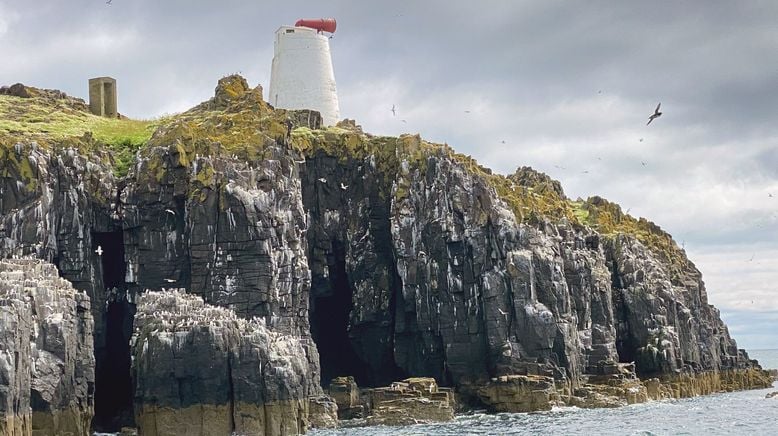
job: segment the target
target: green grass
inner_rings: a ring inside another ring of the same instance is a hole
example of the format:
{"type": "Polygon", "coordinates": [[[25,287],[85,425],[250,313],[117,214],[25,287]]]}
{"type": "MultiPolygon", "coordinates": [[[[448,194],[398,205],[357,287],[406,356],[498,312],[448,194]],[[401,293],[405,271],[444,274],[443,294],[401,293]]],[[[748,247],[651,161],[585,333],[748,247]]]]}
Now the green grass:
{"type": "Polygon", "coordinates": [[[578,200],[570,203],[575,215],[581,223],[589,226],[596,230],[605,237],[611,237],[621,234],[631,235],[644,245],[667,266],[673,279],[680,279],[689,266],[689,261],[684,252],[673,239],[671,235],[664,231],[654,223],[643,218],[636,218],[622,211],[619,205],[595,196],[584,201],[578,200]]]}
{"type": "Polygon", "coordinates": [[[86,107],[82,106],[70,99],[54,99],[43,97],[22,98],[4,95],[0,95],[0,138],[9,137],[16,141],[27,140],[34,140],[44,147],[48,147],[68,138],[79,137],[90,131],[93,138],[106,145],[114,161],[114,173],[120,177],[126,175],[136,152],[150,139],[156,127],[162,123],[163,119],[149,120],[136,120],[124,118],[109,118],[96,116],[86,111],[86,107]]]}
{"type": "MultiPolygon", "coordinates": [[[[137,120],[99,117],[91,114],[83,101],[71,98],[57,98],[33,88],[33,98],[23,98],[0,95],[0,161],[6,160],[6,166],[14,166],[33,189],[34,175],[27,160],[18,161],[10,150],[16,142],[36,140],[42,147],[77,146],[87,154],[104,143],[116,176],[123,178],[135,161],[136,152],[148,153],[143,175],[161,180],[166,173],[165,154],[152,150],[161,147],[176,155],[181,166],[188,167],[195,155],[233,154],[239,159],[251,162],[264,159],[267,146],[285,141],[290,132],[290,147],[303,156],[311,157],[320,152],[346,160],[371,158],[384,181],[380,188],[380,195],[389,195],[394,181],[407,179],[399,177],[402,161],[406,162],[411,171],[426,172],[429,157],[450,158],[494,188],[497,194],[511,208],[519,222],[537,224],[547,220],[589,226],[606,236],[631,233],[662,259],[680,270],[685,265],[686,257],[669,235],[650,221],[635,218],[621,211],[619,206],[597,197],[586,200],[571,201],[565,197],[559,182],[529,168],[520,168],[513,174],[506,176],[494,173],[469,156],[457,153],[446,144],[437,144],[422,140],[418,135],[403,135],[397,138],[367,135],[356,130],[334,127],[312,130],[301,127],[287,133],[287,111],[273,109],[263,101],[259,88],[250,89],[244,78],[229,75],[220,81],[214,98],[183,113],[157,120],[137,120]],[[91,132],[92,139],[79,141],[87,132],[91,132]]],[[[194,178],[201,188],[212,186],[215,171],[205,164],[194,178]]],[[[408,186],[398,185],[393,195],[398,202],[409,195],[408,186]]]]}

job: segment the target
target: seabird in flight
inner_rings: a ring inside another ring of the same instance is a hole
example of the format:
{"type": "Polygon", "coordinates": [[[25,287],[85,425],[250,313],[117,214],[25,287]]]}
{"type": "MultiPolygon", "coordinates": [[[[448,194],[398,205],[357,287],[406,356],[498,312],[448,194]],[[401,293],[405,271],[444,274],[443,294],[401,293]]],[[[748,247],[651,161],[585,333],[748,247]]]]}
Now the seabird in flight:
{"type": "Polygon", "coordinates": [[[647,125],[648,125],[656,118],[657,118],[662,115],[662,112],[659,111],[661,105],[661,101],[657,106],[654,113],[649,118],[647,125]]]}

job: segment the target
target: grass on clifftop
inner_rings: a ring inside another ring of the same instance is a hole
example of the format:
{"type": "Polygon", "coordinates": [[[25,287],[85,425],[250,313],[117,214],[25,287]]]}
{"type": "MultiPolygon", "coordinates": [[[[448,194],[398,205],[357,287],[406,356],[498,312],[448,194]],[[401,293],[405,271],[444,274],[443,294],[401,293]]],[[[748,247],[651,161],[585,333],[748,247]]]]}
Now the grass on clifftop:
{"type": "Polygon", "coordinates": [[[92,115],[82,101],[70,98],[57,99],[46,96],[26,98],[4,95],[0,95],[0,141],[7,137],[15,141],[28,140],[38,142],[42,147],[47,147],[67,138],[80,137],[89,131],[97,141],[107,145],[115,162],[115,172],[117,176],[125,175],[134,158],[135,152],[148,141],[161,120],[135,120],[123,118],[109,118],[92,115]]]}
{"type": "MultiPolygon", "coordinates": [[[[386,178],[383,188],[388,195],[393,183],[402,179],[398,175],[402,161],[424,173],[430,156],[445,157],[457,162],[467,171],[485,181],[512,210],[518,222],[536,224],[546,220],[588,226],[607,236],[623,233],[632,235],[672,265],[683,265],[686,258],[671,236],[650,221],[635,218],[622,212],[619,206],[597,197],[584,201],[571,201],[565,196],[560,184],[546,175],[525,167],[508,176],[493,173],[470,156],[457,153],[446,144],[426,142],[417,135],[402,135],[398,137],[372,136],[349,124],[315,130],[300,126],[288,133],[287,124],[292,112],[272,109],[263,99],[261,87],[251,88],[241,76],[226,76],[219,81],[213,98],[183,113],[157,120],[113,119],[92,115],[84,102],[55,91],[27,88],[30,98],[0,95],[0,145],[7,148],[20,141],[36,141],[43,147],[95,142],[71,140],[90,132],[95,141],[106,144],[117,176],[125,176],[141,148],[165,147],[176,156],[180,165],[187,168],[196,155],[233,155],[238,159],[250,161],[263,159],[267,145],[289,141],[292,148],[303,156],[310,157],[319,152],[345,159],[363,159],[370,156],[379,172],[386,178]]],[[[159,180],[166,172],[158,154],[153,154],[146,170],[159,180]]],[[[204,185],[209,185],[214,173],[213,168],[204,166],[196,177],[204,185]]],[[[393,195],[399,200],[407,195],[407,187],[399,183],[393,195]]]]}
{"type": "Polygon", "coordinates": [[[679,277],[686,268],[689,262],[684,252],[673,239],[671,235],[664,231],[654,223],[643,218],[636,218],[622,211],[619,205],[595,196],[585,201],[579,200],[570,203],[579,222],[593,228],[605,236],[613,236],[619,234],[631,235],[647,247],[670,267],[670,272],[675,277],[679,277]]]}

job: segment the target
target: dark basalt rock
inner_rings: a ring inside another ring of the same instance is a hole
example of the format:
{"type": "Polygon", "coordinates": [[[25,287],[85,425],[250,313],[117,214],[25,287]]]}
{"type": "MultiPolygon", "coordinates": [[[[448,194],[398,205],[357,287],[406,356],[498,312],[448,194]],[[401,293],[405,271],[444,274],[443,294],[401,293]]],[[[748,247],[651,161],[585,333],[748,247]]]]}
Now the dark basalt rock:
{"type": "MultiPolygon", "coordinates": [[[[179,333],[188,340],[187,356],[201,364],[181,371],[187,392],[149,366],[130,379],[130,343],[137,296],[150,289],[181,288],[243,320],[257,319],[270,334],[293,338],[295,370],[286,375],[305,374],[305,382],[290,381],[286,396],[239,397],[246,404],[267,408],[267,399],[294,402],[296,428],[302,430],[308,396],[320,396],[319,377],[326,386],[337,376],[352,376],[361,387],[383,386],[411,376],[430,377],[465,394],[466,402],[493,397],[481,388],[523,384],[523,380],[554,380],[548,398],[600,398],[604,391],[589,387],[590,375],[610,377],[615,364],[633,363],[638,377],[658,379],[647,386],[649,397],[675,396],[763,385],[760,369],[732,340],[716,309],[709,305],[700,273],[679,249],[668,253],[637,238],[640,232],[618,231],[574,218],[559,182],[525,167],[501,179],[447,147],[424,143],[418,136],[373,137],[351,120],[323,130],[318,112],[275,110],[262,101],[262,91],[236,75],[221,79],[213,98],[164,124],[140,152],[126,179],[113,178],[111,157],[89,135],[56,142],[46,148],[29,141],[0,145],[0,257],[33,256],[56,264],[59,274],[88,296],[93,317],[96,389],[95,429],[115,430],[136,424],[132,417],[173,405],[179,409],[202,404],[230,404],[240,386],[262,382],[255,373],[239,377],[242,363],[283,367],[286,363],[256,353],[266,335],[233,328],[217,330],[203,324],[179,333]],[[133,409],[137,388],[142,394],[141,409],[154,404],[155,410],[133,409]],[[196,350],[204,350],[219,358],[206,362],[196,350]]],[[[589,215],[619,221],[626,217],[617,206],[596,198],[589,200],[589,215]]],[[[170,345],[161,333],[144,336],[161,361],[170,358],[170,345]]],[[[653,235],[663,234],[657,226],[643,219],[634,224],[653,235]]],[[[332,413],[331,403],[322,400],[314,407],[332,413]]],[[[661,243],[674,244],[665,233],[661,243]]]]}
{"type": "MultiPolygon", "coordinates": [[[[630,236],[605,237],[590,229],[563,220],[556,222],[542,221],[536,225],[520,224],[486,180],[465,170],[461,164],[444,155],[428,157],[423,172],[410,166],[401,154],[396,176],[389,177],[373,164],[375,156],[358,161],[318,154],[307,161],[303,178],[303,199],[313,222],[308,234],[312,284],[312,319],[316,320],[317,300],[343,293],[348,307],[346,351],[356,355],[367,374],[362,381],[363,368],[352,372],[362,384],[382,384],[388,376],[400,373],[429,376],[459,387],[483,385],[489,378],[515,374],[548,376],[574,387],[602,361],[635,362],[638,374],[645,377],[667,374],[749,369],[752,365],[744,351],[738,350],[714,308],[708,305],[699,273],[690,263],[681,280],[674,278],[652,251],[630,236]],[[380,196],[390,188],[392,197],[380,196]]],[[[512,176],[518,183],[540,184],[560,195],[560,185],[525,168],[512,176]]],[[[327,375],[327,363],[322,359],[323,373],[327,375]]]]}
{"type": "Polygon", "coordinates": [[[136,418],[140,433],[145,435],[232,434],[270,435],[304,433],[308,425],[308,396],[320,394],[318,374],[311,374],[305,348],[298,339],[268,330],[262,320],[242,320],[231,310],[205,304],[201,298],[174,291],[146,292],[139,297],[133,339],[133,377],[137,382],[135,390],[136,418]]]}

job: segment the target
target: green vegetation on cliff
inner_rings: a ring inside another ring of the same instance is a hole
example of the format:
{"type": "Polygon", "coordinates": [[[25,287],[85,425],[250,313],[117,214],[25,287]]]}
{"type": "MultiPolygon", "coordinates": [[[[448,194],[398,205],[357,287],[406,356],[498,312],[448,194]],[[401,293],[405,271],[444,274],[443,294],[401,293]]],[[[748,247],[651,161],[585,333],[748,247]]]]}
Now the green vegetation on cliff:
{"type": "Polygon", "coordinates": [[[684,252],[673,239],[671,235],[667,233],[654,223],[643,218],[636,218],[622,211],[620,206],[596,196],[585,201],[581,200],[570,202],[580,223],[590,226],[606,237],[622,234],[631,235],[647,247],[670,268],[673,277],[677,278],[686,270],[690,263],[684,252]]]}
{"type": "MultiPolygon", "coordinates": [[[[183,113],[154,121],[131,120],[124,118],[111,119],[92,115],[83,101],[54,91],[25,87],[26,98],[0,94],[0,161],[15,168],[29,188],[34,188],[35,174],[27,159],[17,159],[11,151],[17,142],[34,141],[44,148],[73,147],[86,154],[92,154],[104,143],[110,159],[100,152],[103,161],[109,159],[117,177],[126,175],[138,152],[146,159],[144,176],[161,181],[170,165],[162,161],[164,154],[174,157],[176,166],[189,168],[197,156],[221,156],[252,162],[266,158],[266,151],[269,145],[287,144],[303,158],[322,153],[342,159],[371,159],[384,181],[381,192],[400,200],[409,195],[409,188],[400,176],[400,166],[424,173],[431,157],[451,159],[466,171],[484,180],[512,210],[518,222],[533,225],[564,220],[574,226],[590,226],[606,237],[622,234],[632,235],[671,265],[682,267],[688,262],[683,252],[667,233],[648,220],[635,218],[622,212],[619,206],[597,197],[572,202],[565,195],[558,181],[527,167],[518,168],[515,173],[507,176],[493,173],[470,156],[457,153],[447,145],[425,141],[417,135],[402,135],[398,137],[375,136],[363,133],[353,122],[341,122],[338,126],[312,129],[311,113],[274,109],[262,99],[262,87],[250,88],[244,78],[235,75],[221,78],[213,98],[183,113]],[[300,125],[299,116],[308,114],[308,127],[300,125]]],[[[202,165],[193,176],[194,190],[213,185],[217,171],[209,165],[202,165]]]]}
{"type": "Polygon", "coordinates": [[[66,96],[58,91],[42,90],[25,86],[25,91],[29,97],[22,97],[10,95],[0,95],[0,145],[9,146],[21,141],[36,141],[41,147],[48,148],[63,145],[68,147],[68,141],[89,134],[100,144],[104,144],[112,155],[116,175],[123,176],[134,159],[135,152],[147,142],[156,127],[163,120],[135,120],[124,118],[109,118],[96,116],[90,113],[86,104],[82,100],[66,96]]]}

